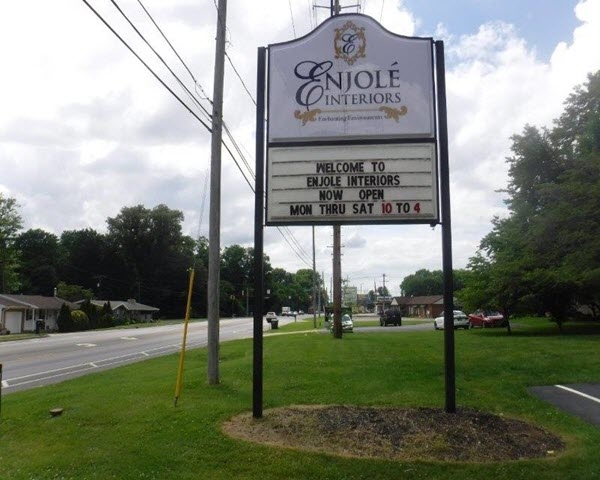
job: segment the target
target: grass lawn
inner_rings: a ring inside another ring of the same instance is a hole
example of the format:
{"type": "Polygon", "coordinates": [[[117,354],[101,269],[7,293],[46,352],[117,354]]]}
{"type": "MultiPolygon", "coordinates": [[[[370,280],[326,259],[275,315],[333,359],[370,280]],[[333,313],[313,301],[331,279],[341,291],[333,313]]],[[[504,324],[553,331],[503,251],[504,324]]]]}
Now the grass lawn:
{"type": "MultiPolygon", "coordinates": [[[[562,412],[528,394],[528,386],[600,381],[600,329],[593,325],[566,325],[562,334],[546,320],[515,320],[511,337],[502,329],[481,329],[456,332],[457,404],[529,421],[563,437],[568,449],[547,459],[483,464],[428,462],[399,462],[345,458],[271,447],[231,439],[221,432],[220,425],[230,417],[252,409],[252,340],[229,342],[221,345],[221,385],[207,386],[205,349],[188,351],[183,391],[176,408],[173,404],[178,355],[171,355],[83,377],[56,385],[3,396],[0,417],[0,479],[322,479],[561,479],[600,479],[600,429],[562,412]],[[61,417],[51,417],[48,412],[53,407],[65,408],[61,417]]],[[[426,331],[395,334],[357,332],[338,340],[323,334],[266,335],[264,345],[264,391],[265,409],[296,404],[338,404],[442,407],[444,402],[443,332],[426,331]]]]}

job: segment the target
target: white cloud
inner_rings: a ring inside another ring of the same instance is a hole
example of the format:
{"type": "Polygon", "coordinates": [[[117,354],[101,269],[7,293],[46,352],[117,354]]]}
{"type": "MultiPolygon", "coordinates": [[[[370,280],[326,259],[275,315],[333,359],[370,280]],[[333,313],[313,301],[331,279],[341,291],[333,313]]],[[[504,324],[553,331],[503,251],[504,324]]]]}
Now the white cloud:
{"type": "MultiPolygon", "coordinates": [[[[0,40],[4,69],[0,82],[0,190],[18,199],[26,228],[42,228],[52,232],[90,227],[104,232],[106,218],[116,216],[121,208],[141,203],[150,208],[161,202],[185,212],[185,232],[196,236],[203,196],[207,197],[200,234],[208,235],[208,192],[203,191],[210,161],[210,135],[137,61],[82,2],[31,0],[24,2],[4,2],[0,7],[0,40]]],[[[510,135],[521,132],[525,123],[547,127],[561,113],[566,96],[600,64],[600,0],[580,1],[574,12],[581,23],[570,42],[558,43],[549,63],[541,61],[510,24],[499,22],[482,25],[475,33],[447,32],[441,21],[435,35],[446,43],[446,52],[454,253],[454,266],[463,267],[489,229],[491,216],[505,213],[501,195],[493,191],[506,185],[506,158],[510,153],[510,135]]],[[[441,230],[423,226],[343,226],[343,276],[367,289],[385,273],[395,293],[403,277],[421,268],[441,269],[441,230]]],[[[297,36],[305,35],[315,26],[308,1],[292,1],[292,13],[288,2],[268,0],[257,2],[229,2],[227,52],[252,95],[256,94],[256,48],[293,38],[292,17],[297,36]]],[[[206,92],[212,97],[216,8],[211,0],[144,1],[206,92]]],[[[252,245],[255,197],[225,150],[222,157],[222,243],[252,245]]],[[[254,169],[254,105],[227,60],[225,86],[225,119],[254,169]]],[[[367,2],[367,12],[392,32],[413,36],[417,25],[413,14],[396,2],[367,2]]],[[[194,90],[189,75],[153,29],[135,0],[118,2],[144,32],[182,79],[194,90]]],[[[276,228],[265,228],[265,250],[273,265],[292,271],[309,266],[297,257],[276,228]]],[[[140,53],[147,49],[108,2],[91,1],[140,53]]],[[[316,227],[317,270],[331,272],[331,227],[316,227]]],[[[301,250],[312,260],[312,233],[310,227],[290,227],[301,250]]],[[[181,92],[159,61],[150,62],[177,92],[181,92]]],[[[327,12],[318,12],[318,22],[323,21],[327,12]]]]}

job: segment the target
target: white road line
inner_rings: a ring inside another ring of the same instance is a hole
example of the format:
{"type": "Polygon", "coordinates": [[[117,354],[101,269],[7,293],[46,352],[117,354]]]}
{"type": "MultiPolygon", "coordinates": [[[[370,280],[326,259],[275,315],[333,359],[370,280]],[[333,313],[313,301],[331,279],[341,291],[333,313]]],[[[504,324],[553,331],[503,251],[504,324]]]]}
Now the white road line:
{"type": "MultiPolygon", "coordinates": [[[[7,379],[2,381],[2,387],[7,388],[31,384],[50,379],[62,377],[73,374],[119,364],[135,360],[140,360],[140,357],[151,357],[165,353],[177,351],[182,347],[177,344],[172,344],[130,353],[119,356],[105,358],[91,362],[83,363],[70,366],[7,379]]],[[[188,347],[206,345],[206,340],[199,342],[188,342],[188,347]]],[[[87,347],[96,346],[96,344],[85,344],[76,344],[87,347]]]]}
{"type": "Polygon", "coordinates": [[[555,387],[559,388],[583,397],[598,403],[600,403],[600,399],[587,394],[571,388],[561,385],[555,385],[555,387]]]}

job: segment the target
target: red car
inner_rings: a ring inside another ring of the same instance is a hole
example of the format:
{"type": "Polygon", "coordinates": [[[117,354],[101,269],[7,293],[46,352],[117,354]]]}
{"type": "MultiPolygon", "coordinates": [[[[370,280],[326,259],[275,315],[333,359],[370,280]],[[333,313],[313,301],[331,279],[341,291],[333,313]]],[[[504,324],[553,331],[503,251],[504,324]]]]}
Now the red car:
{"type": "Polygon", "coordinates": [[[468,315],[470,327],[481,327],[485,328],[490,327],[500,327],[507,326],[503,315],[496,311],[483,310],[480,310],[468,315]]]}

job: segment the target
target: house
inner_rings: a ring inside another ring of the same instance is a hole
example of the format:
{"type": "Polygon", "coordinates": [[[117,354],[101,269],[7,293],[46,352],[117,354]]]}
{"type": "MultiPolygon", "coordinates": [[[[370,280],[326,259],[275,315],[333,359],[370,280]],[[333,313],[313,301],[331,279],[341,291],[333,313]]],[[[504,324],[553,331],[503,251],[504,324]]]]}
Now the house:
{"type": "MultiPolygon", "coordinates": [[[[435,318],[444,314],[444,295],[430,295],[428,296],[394,297],[391,305],[399,308],[404,316],[423,318],[435,318]]],[[[454,306],[458,303],[454,298],[454,306]]]]}
{"type": "MultiPolygon", "coordinates": [[[[135,322],[147,322],[152,320],[155,313],[159,311],[159,308],[146,305],[139,303],[134,299],[129,299],[125,301],[121,300],[99,300],[95,299],[89,301],[94,305],[101,308],[106,304],[109,303],[113,313],[113,317],[118,321],[131,320],[135,322]]],[[[84,301],[83,300],[75,302],[79,307],[84,301]]]]}
{"type": "Polygon", "coordinates": [[[409,316],[423,318],[434,318],[443,314],[444,308],[444,295],[431,295],[429,296],[418,296],[410,297],[407,304],[409,316]]]}
{"type": "Polygon", "coordinates": [[[8,330],[12,333],[33,332],[39,329],[46,331],[54,331],[58,329],[57,325],[57,321],[62,305],[65,303],[72,308],[73,306],[70,302],[54,296],[52,297],[37,295],[24,295],[0,294],[0,330],[4,329],[8,330]]]}

